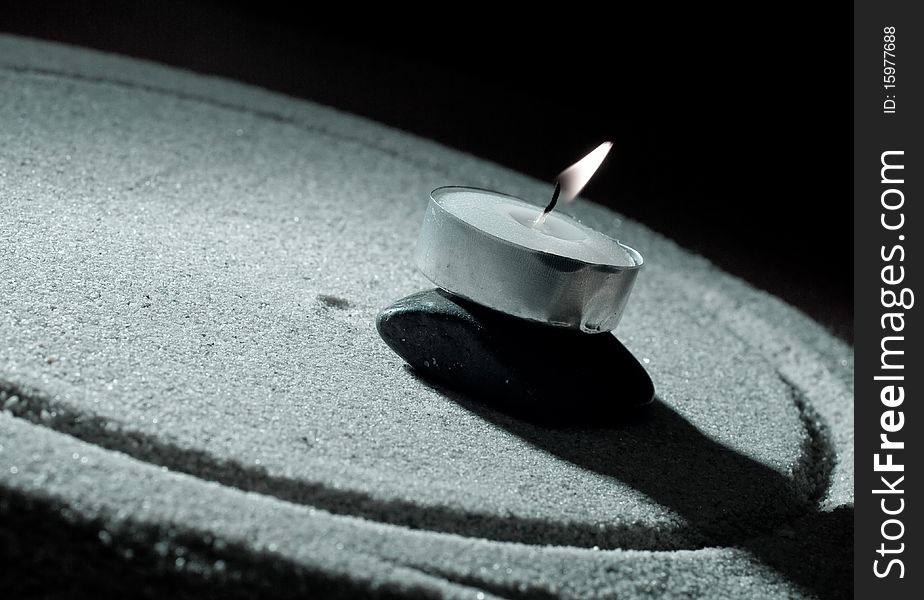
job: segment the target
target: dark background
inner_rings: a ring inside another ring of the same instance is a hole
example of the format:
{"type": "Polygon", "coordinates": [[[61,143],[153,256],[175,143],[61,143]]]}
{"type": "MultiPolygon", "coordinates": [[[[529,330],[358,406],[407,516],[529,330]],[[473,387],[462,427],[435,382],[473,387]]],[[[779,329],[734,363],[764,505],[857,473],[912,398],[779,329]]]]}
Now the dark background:
{"type": "Polygon", "coordinates": [[[244,81],[361,114],[547,180],[605,139],[616,142],[607,164],[585,190],[585,195],[662,232],[728,270],[800,307],[847,341],[853,340],[852,125],[852,12],[849,4],[836,13],[802,3],[797,8],[751,3],[736,10],[657,5],[648,12],[629,5],[611,4],[614,19],[589,6],[566,2],[547,14],[534,7],[528,14],[501,16],[497,5],[439,3],[421,13],[395,14],[388,7],[370,11],[360,5],[327,6],[322,13],[315,3],[298,6],[276,0],[223,2],[204,0],[39,2],[1,3],[0,30],[116,52],[244,81]]]}

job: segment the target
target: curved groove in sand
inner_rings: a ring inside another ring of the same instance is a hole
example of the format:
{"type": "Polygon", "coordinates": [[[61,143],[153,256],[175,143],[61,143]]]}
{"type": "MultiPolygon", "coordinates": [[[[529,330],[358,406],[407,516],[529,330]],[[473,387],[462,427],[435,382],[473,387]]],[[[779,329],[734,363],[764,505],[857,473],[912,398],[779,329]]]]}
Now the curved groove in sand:
{"type": "Polygon", "coordinates": [[[273,122],[297,127],[317,133],[330,136],[342,141],[353,142],[376,150],[388,156],[416,166],[443,173],[448,172],[437,164],[418,161],[394,149],[378,144],[366,137],[347,135],[313,123],[279,114],[271,111],[258,109],[187,92],[180,91],[144,83],[126,80],[23,65],[0,63],[0,70],[16,74],[66,79],[77,82],[111,86],[171,97],[175,99],[189,101],[224,110],[246,114],[273,122]]]}
{"type": "Polygon", "coordinates": [[[303,481],[268,473],[266,468],[217,459],[204,451],[182,448],[145,433],[129,430],[122,424],[96,416],[81,414],[37,392],[0,379],[0,408],[16,417],[109,450],[122,453],[145,462],[240,490],[274,497],[287,502],[314,507],[331,513],[361,518],[408,528],[498,541],[528,544],[657,551],[694,550],[709,546],[731,546],[778,526],[811,510],[827,489],[833,463],[833,449],[821,421],[798,390],[788,384],[807,435],[791,480],[793,509],[773,519],[765,515],[748,515],[747,507],[739,513],[726,515],[732,524],[739,520],[748,526],[737,527],[745,536],[725,536],[699,530],[695,523],[673,530],[671,536],[657,535],[652,526],[645,524],[609,526],[603,528],[593,523],[556,522],[505,515],[461,511],[438,505],[423,505],[403,500],[380,499],[361,491],[335,488],[318,481],[303,481]]]}

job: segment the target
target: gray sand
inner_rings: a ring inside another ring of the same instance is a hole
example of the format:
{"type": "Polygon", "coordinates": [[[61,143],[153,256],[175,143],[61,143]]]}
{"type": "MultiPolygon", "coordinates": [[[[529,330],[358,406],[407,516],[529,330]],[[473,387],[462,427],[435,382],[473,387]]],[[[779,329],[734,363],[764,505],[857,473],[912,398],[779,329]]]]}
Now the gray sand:
{"type": "Polygon", "coordinates": [[[289,572],[308,588],[323,580],[343,589],[472,598],[545,594],[564,597],[766,597],[843,594],[852,576],[850,564],[829,564],[853,505],[853,352],[801,313],[729,276],[646,228],[581,200],[568,209],[583,222],[637,248],[647,261],[616,334],[652,374],[659,401],[649,421],[593,431],[549,431],[517,421],[476,403],[447,396],[415,378],[377,336],[373,321],[380,307],[430,284],[412,268],[413,245],[430,189],[449,184],[490,188],[542,202],[548,185],[424,140],[333,110],[242,85],[113,56],[11,37],[0,37],[0,278],[5,286],[0,320],[0,519],[11,519],[12,500],[65,515],[63,527],[98,527],[100,543],[126,559],[154,548],[149,569],[217,582],[233,567],[242,579],[289,572]]]}

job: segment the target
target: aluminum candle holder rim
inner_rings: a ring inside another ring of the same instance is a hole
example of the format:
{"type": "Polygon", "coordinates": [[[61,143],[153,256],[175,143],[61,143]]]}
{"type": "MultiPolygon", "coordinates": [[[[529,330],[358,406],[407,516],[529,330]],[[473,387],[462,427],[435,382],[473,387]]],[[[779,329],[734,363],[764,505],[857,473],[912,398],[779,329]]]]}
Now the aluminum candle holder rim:
{"type": "MultiPolygon", "coordinates": [[[[525,241],[514,241],[487,231],[453,212],[440,200],[449,192],[484,194],[489,199],[538,212],[542,209],[513,195],[487,189],[461,186],[442,186],[431,191],[415,253],[417,265],[425,276],[442,289],[498,311],[540,323],[594,333],[613,330],[618,323],[644,259],[636,250],[569,217],[557,221],[600,240],[625,254],[626,265],[593,262],[583,259],[608,250],[590,246],[592,252],[580,258],[532,247],[525,241]]],[[[507,214],[525,228],[530,226],[513,215],[507,214]]],[[[562,237],[558,241],[577,242],[562,237]]]]}
{"type": "MultiPolygon", "coordinates": [[[[642,256],[637,250],[605,233],[597,230],[593,230],[598,234],[608,239],[622,248],[632,259],[635,264],[620,266],[590,262],[579,258],[564,256],[543,250],[530,248],[531,251],[555,259],[567,260],[600,270],[609,270],[614,272],[632,270],[639,270],[645,264],[642,256]]],[[[429,196],[429,200],[442,206],[439,196],[443,195],[448,192],[457,191],[480,192],[503,197],[537,210],[542,208],[513,195],[486,188],[470,186],[447,185],[438,187],[431,191],[429,196]]],[[[490,237],[500,243],[512,246],[517,246],[511,241],[482,230],[481,232],[485,237],[490,237]]],[[[464,220],[448,211],[444,213],[450,218],[465,224],[464,220]]],[[[569,215],[564,215],[571,219],[577,221],[569,215]]]]}

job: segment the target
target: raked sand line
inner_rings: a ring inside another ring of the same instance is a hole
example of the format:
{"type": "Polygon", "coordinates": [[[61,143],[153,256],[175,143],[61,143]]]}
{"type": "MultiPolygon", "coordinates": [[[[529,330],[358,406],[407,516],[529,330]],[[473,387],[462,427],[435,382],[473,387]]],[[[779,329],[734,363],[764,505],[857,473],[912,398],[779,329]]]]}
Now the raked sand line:
{"type": "MultiPolygon", "coordinates": [[[[807,433],[800,461],[793,470],[791,483],[740,458],[729,477],[743,478],[749,469],[768,482],[764,490],[774,503],[787,505],[786,510],[773,512],[749,508],[748,512],[723,509],[722,527],[701,531],[703,525],[695,520],[688,527],[675,529],[668,539],[646,524],[600,527],[578,522],[561,523],[485,513],[468,513],[439,506],[420,505],[405,501],[384,501],[358,491],[330,487],[321,482],[311,482],[271,475],[258,466],[220,460],[204,452],[179,447],[146,433],[128,430],[123,424],[83,414],[49,400],[37,392],[0,381],[0,409],[11,415],[157,466],[244,491],[272,496],[287,502],[306,505],[330,512],[419,529],[498,541],[512,541],[526,544],[649,550],[672,550],[735,545],[761,532],[770,531],[795,517],[811,511],[827,491],[833,462],[833,448],[818,418],[794,388],[793,395],[807,433]]],[[[664,422],[664,428],[676,416],[659,401],[645,422],[645,428],[651,427],[651,420],[664,422]]],[[[498,422],[513,428],[517,420],[499,413],[491,413],[498,422]]],[[[704,453],[699,469],[720,459],[704,453]]],[[[714,450],[717,455],[734,453],[715,445],[714,450]]],[[[530,429],[545,433],[543,429],[525,425],[530,429]]],[[[733,494],[736,485],[729,485],[729,493],[733,494]]],[[[710,441],[702,439],[699,445],[709,445],[710,441]]]]}

